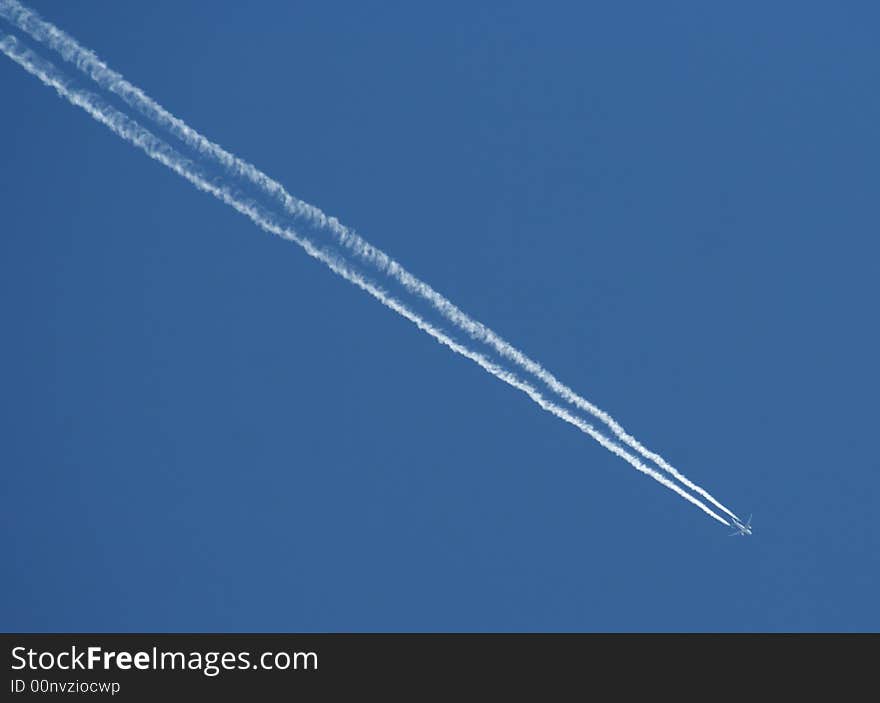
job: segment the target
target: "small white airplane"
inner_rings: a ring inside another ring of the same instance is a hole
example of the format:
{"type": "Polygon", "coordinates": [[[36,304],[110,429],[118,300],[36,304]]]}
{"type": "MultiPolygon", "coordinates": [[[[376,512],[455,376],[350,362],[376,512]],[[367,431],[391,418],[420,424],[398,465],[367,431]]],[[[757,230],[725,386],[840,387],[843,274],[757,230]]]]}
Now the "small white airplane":
{"type": "Polygon", "coordinates": [[[751,515],[745,524],[734,518],[732,527],[733,526],[736,531],[730,534],[729,536],[744,536],[753,534],[751,525],[752,517],[751,515]]]}

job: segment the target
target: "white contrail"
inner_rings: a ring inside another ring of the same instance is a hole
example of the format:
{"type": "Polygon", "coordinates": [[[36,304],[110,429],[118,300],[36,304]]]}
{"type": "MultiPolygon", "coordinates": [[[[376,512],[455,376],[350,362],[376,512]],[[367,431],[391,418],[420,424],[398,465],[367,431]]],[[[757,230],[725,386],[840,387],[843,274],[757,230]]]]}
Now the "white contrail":
{"type": "Polygon", "coordinates": [[[667,472],[733,518],[740,519],[704,489],[694,483],[657,453],[646,448],[609,414],[576,393],[544,368],[486,326],[470,317],[441,294],[409,272],[389,256],[363,239],[335,218],[328,216],[319,209],[294,197],[279,183],[252,165],[212,142],[168,111],[121,75],[111,69],[91,51],[83,47],[72,37],[15,0],[0,0],[0,14],[37,40],[55,50],[104,88],[116,94],[131,106],[166,129],[200,153],[217,161],[235,175],[245,178],[282,203],[288,212],[332,233],[338,241],[360,258],[396,280],[409,291],[428,301],[445,317],[476,340],[486,344],[543,382],[564,400],[589,413],[607,425],[616,437],[667,472]]]}
{"type": "Polygon", "coordinates": [[[526,394],[544,410],[571,424],[590,436],[602,446],[687,500],[721,523],[730,526],[727,521],[698,499],[603,435],[588,423],[544,398],[536,389],[510,372],[494,364],[484,356],[459,344],[347,265],[344,261],[322,249],[290,228],[278,226],[258,205],[244,201],[226,187],[207,180],[196,167],[160,139],[123,114],[90,93],[71,87],[54,66],[21,45],[14,36],[0,36],[0,50],[23,68],[72,104],[81,108],[120,137],[143,150],[147,155],[169,168],[201,190],[210,194],[250,218],[253,222],[266,231],[298,244],[311,256],[327,265],[331,270],[362,289],[455,352],[472,360],[492,375],[526,394]]]}

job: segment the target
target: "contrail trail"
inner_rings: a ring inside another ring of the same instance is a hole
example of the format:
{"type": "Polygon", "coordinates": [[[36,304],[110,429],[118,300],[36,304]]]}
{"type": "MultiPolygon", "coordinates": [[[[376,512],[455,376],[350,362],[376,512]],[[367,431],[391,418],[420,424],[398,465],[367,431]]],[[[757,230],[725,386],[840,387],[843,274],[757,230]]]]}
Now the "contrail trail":
{"type": "Polygon", "coordinates": [[[332,233],[337,240],[360,258],[396,280],[410,292],[426,300],[445,317],[474,339],[494,348],[498,353],[539,379],[563,399],[605,423],[616,437],[677,479],[683,484],[735,519],[740,519],[704,489],[689,479],[657,453],[646,448],[609,414],[578,394],[560,381],[555,376],[486,326],[470,317],[441,294],[409,272],[389,256],[366,241],[335,218],[327,215],[319,209],[292,196],[282,185],[252,165],[212,142],[168,111],[121,75],[111,69],[90,50],[83,47],[72,37],[15,0],[0,0],[0,14],[38,41],[51,48],[92,78],[97,84],[121,97],[126,103],[163,127],[200,153],[215,160],[235,175],[246,179],[280,202],[288,212],[332,233]]]}
{"type": "Polygon", "coordinates": [[[494,364],[484,356],[459,344],[353,269],[343,260],[322,249],[292,229],[278,225],[264,209],[237,196],[228,188],[208,180],[195,165],[136,122],[90,93],[71,87],[54,65],[34,54],[11,35],[3,35],[0,39],[0,51],[72,104],[80,108],[123,139],[143,150],[148,156],[169,168],[199,189],[208,193],[246,216],[265,231],[298,244],[312,257],[324,263],[334,272],[363,290],[453,351],[473,361],[490,374],[528,395],[541,408],[581,430],[605,448],[696,506],[722,524],[731,524],[706,505],[660,473],[645,464],[583,420],[544,398],[535,388],[512,373],[494,364]]]}

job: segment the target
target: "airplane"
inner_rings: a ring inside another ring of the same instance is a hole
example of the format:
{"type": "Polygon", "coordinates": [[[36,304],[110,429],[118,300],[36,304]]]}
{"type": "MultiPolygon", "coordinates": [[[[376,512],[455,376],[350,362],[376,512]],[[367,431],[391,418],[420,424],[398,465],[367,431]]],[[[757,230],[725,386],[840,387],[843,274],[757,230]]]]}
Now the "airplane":
{"type": "Polygon", "coordinates": [[[730,534],[729,536],[744,536],[752,534],[752,530],[751,523],[752,517],[751,515],[746,523],[743,523],[736,519],[733,520],[734,523],[733,526],[736,531],[730,534]]]}

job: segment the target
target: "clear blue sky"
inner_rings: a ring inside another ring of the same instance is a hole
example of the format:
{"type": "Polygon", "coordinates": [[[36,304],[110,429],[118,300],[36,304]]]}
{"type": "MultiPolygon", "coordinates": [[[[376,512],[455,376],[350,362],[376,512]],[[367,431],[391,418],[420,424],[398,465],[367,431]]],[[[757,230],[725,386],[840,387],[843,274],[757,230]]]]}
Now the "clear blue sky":
{"type": "Polygon", "coordinates": [[[471,3],[185,3],[163,2],[30,3],[185,120],[356,229],[579,390],[739,513],[755,513],[752,539],[728,539],[724,528],[308,259],[173,175],[64,102],[4,57],[0,63],[0,203],[3,212],[0,242],[2,542],[0,628],[8,630],[880,630],[877,442],[880,110],[880,12],[874,3],[507,3],[479,9],[471,3]]]}

